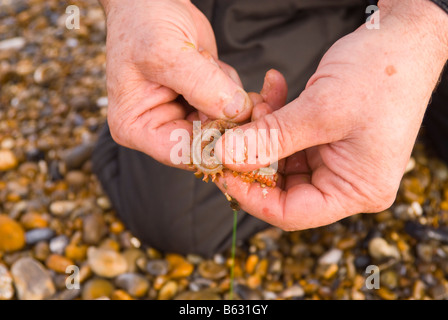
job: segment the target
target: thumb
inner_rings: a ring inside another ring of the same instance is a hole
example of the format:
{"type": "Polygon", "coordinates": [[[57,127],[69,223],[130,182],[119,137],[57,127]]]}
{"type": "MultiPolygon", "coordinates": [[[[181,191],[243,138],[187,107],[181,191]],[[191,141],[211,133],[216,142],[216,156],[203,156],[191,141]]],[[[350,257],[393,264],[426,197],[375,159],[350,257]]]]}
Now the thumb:
{"type": "Polygon", "coordinates": [[[157,82],[173,90],[184,97],[188,103],[211,118],[226,119],[238,122],[249,118],[252,110],[252,103],[248,95],[234,78],[228,75],[230,66],[227,66],[225,71],[206,50],[200,52],[192,46],[184,45],[181,49],[171,50],[165,55],[160,57],[162,65],[155,69],[159,71],[153,73],[152,77],[157,82]],[[174,52],[176,56],[170,57],[174,52]]]}
{"type": "Polygon", "coordinates": [[[338,130],[334,130],[333,115],[322,111],[327,107],[317,105],[318,101],[312,94],[302,94],[301,96],[287,105],[255,121],[228,131],[218,140],[215,146],[215,155],[226,167],[234,171],[245,172],[257,169],[268,165],[302,150],[315,146],[332,142],[338,139],[338,130]]]}

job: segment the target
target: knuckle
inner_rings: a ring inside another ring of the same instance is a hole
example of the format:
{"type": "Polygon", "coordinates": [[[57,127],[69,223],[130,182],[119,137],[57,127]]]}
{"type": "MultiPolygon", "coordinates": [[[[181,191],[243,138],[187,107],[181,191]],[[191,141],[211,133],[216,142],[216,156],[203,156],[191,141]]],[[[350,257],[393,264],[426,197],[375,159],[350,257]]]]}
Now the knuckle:
{"type": "Polygon", "coordinates": [[[392,206],[396,198],[396,193],[392,192],[388,192],[388,193],[383,194],[377,202],[377,206],[375,209],[375,211],[382,211],[387,209],[392,206]]]}
{"type": "Polygon", "coordinates": [[[127,131],[122,129],[125,127],[125,122],[120,120],[119,115],[118,117],[116,113],[108,113],[107,120],[109,126],[109,130],[112,138],[116,143],[125,146],[127,146],[127,140],[124,133],[127,131]]]}
{"type": "Polygon", "coordinates": [[[397,190],[394,186],[387,186],[387,183],[384,183],[380,191],[377,188],[376,192],[371,192],[372,196],[367,198],[364,203],[364,208],[365,206],[367,212],[378,212],[383,211],[391,207],[394,202],[396,198],[397,190]]]}

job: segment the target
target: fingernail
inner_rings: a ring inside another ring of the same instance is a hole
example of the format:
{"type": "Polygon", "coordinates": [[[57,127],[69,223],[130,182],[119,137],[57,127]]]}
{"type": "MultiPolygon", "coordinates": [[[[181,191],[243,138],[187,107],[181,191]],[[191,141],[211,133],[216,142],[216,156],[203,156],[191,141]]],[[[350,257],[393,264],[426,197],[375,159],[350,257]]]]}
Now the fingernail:
{"type": "Polygon", "coordinates": [[[241,91],[237,91],[234,95],[232,100],[224,109],[224,115],[230,119],[234,118],[240,114],[240,113],[246,109],[249,100],[247,95],[241,91]]]}

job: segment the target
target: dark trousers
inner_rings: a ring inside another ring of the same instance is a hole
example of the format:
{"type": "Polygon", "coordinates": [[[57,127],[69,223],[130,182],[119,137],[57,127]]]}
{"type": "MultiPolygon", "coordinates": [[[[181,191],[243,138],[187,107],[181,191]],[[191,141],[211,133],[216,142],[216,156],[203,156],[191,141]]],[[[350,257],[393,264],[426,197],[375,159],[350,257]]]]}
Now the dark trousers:
{"type": "MultiPolygon", "coordinates": [[[[368,1],[358,0],[224,0],[198,0],[194,2],[209,19],[215,32],[221,59],[234,67],[238,72],[247,91],[260,91],[266,71],[274,67],[284,74],[290,89],[288,97],[289,101],[297,97],[316,68],[322,56],[333,43],[365,22],[365,11],[368,1]]],[[[93,155],[94,170],[119,215],[131,232],[146,244],[166,252],[193,253],[209,256],[228,248],[231,242],[233,216],[227,200],[214,184],[202,182],[191,173],[162,165],[145,154],[117,145],[111,138],[107,125],[105,125],[93,155]]],[[[434,95],[424,123],[427,133],[436,150],[448,161],[448,76],[445,72],[443,80],[434,95]]],[[[238,238],[242,240],[267,227],[267,224],[241,211],[238,223],[238,238]]]]}

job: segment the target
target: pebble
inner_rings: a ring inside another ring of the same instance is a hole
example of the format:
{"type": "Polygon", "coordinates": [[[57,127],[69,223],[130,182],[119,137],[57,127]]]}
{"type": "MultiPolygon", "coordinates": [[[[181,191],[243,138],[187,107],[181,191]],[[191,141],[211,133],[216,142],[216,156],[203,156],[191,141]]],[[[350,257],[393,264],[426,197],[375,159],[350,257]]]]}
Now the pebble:
{"type": "Polygon", "coordinates": [[[36,69],[33,76],[34,80],[37,84],[46,85],[50,84],[50,83],[59,79],[62,73],[61,67],[58,62],[53,61],[49,61],[49,62],[39,65],[36,69]]]}
{"type": "Polygon", "coordinates": [[[223,278],[228,274],[226,266],[222,264],[218,264],[215,262],[211,260],[208,260],[201,262],[198,267],[198,271],[201,276],[207,279],[217,280],[223,278]]]}
{"type": "Polygon", "coordinates": [[[448,294],[447,290],[447,286],[443,284],[437,284],[429,289],[429,293],[433,300],[444,300],[447,298],[448,294]]]}
{"type": "Polygon", "coordinates": [[[94,142],[86,142],[79,145],[64,151],[62,157],[64,165],[67,170],[71,170],[80,169],[85,162],[90,159],[94,146],[94,142]]]}
{"type": "Polygon", "coordinates": [[[192,274],[193,270],[194,270],[194,266],[185,259],[185,258],[178,254],[167,254],[165,258],[170,266],[169,277],[173,279],[187,277],[192,274]]]}
{"type": "Polygon", "coordinates": [[[87,178],[85,174],[81,171],[77,170],[72,170],[74,171],[70,171],[66,174],[65,178],[69,186],[73,187],[74,188],[79,188],[83,186],[87,182],[87,178]]]}
{"type": "Polygon", "coordinates": [[[103,97],[98,98],[96,101],[97,106],[101,108],[109,106],[108,105],[108,98],[107,96],[103,96],[103,97]]]}
{"type": "Polygon", "coordinates": [[[94,247],[90,247],[87,252],[88,260],[89,265],[94,273],[100,276],[108,278],[112,278],[126,272],[128,268],[126,259],[124,258],[122,254],[112,250],[101,249],[97,249],[94,247]]]}
{"type": "Polygon", "coordinates": [[[4,264],[0,264],[0,300],[10,300],[14,295],[13,279],[10,273],[4,264]]]}
{"type": "Polygon", "coordinates": [[[249,274],[252,274],[254,271],[257,264],[259,260],[259,258],[257,255],[253,254],[251,256],[250,254],[246,261],[245,267],[245,271],[249,274]]]}
{"type": "Polygon", "coordinates": [[[13,264],[11,268],[11,273],[13,277],[15,287],[17,291],[18,298],[21,300],[41,300],[49,298],[56,292],[54,284],[49,273],[42,264],[32,258],[26,257],[21,259],[20,259],[13,264]]]}
{"type": "Polygon", "coordinates": [[[155,259],[148,261],[146,267],[146,271],[150,274],[154,276],[159,276],[167,274],[169,269],[169,265],[167,261],[162,259],[155,259]]]}
{"type": "Polygon", "coordinates": [[[0,171],[5,171],[13,169],[17,166],[18,162],[17,158],[16,157],[12,151],[8,149],[0,149],[0,171]]]}
{"type": "Polygon", "coordinates": [[[338,264],[342,257],[343,253],[343,251],[339,249],[335,248],[333,248],[328,251],[319,258],[318,263],[322,265],[338,264]]]}
{"type": "Polygon", "coordinates": [[[49,243],[49,248],[52,253],[57,253],[55,254],[63,255],[65,251],[66,246],[69,244],[69,238],[65,235],[61,235],[51,239],[49,243]]]}
{"type": "Polygon", "coordinates": [[[376,294],[381,298],[385,300],[395,300],[397,299],[397,295],[393,292],[390,290],[384,287],[380,287],[377,291],[376,289],[376,294]]]}
{"type": "Polygon", "coordinates": [[[93,300],[103,298],[110,298],[115,288],[113,284],[107,280],[99,278],[93,278],[95,279],[88,280],[83,286],[81,295],[83,300],[93,300]]]}
{"type": "MultiPolygon", "coordinates": [[[[110,224],[110,232],[114,234],[119,234],[125,230],[125,228],[124,224],[119,221],[115,221],[110,224]]],[[[137,245],[136,247],[138,247],[137,245]]],[[[103,209],[104,211],[104,208],[103,209]]]]}
{"type": "Polygon", "coordinates": [[[20,221],[23,227],[28,230],[38,228],[47,228],[49,223],[47,218],[42,214],[32,211],[29,212],[25,213],[20,219],[20,221]]]}
{"type": "Polygon", "coordinates": [[[304,297],[305,293],[304,289],[299,285],[292,285],[292,286],[286,289],[279,294],[280,297],[284,299],[296,299],[304,297]]]}
{"type": "Polygon", "coordinates": [[[96,213],[87,215],[84,219],[83,226],[83,241],[87,244],[93,245],[97,245],[101,240],[107,233],[107,228],[105,220],[102,214],[96,213]]]}
{"type": "Polygon", "coordinates": [[[130,248],[128,249],[127,249],[122,253],[124,258],[126,259],[128,267],[127,272],[129,272],[133,273],[138,271],[139,269],[143,271],[146,271],[147,261],[145,254],[142,250],[135,248],[130,248]],[[139,261],[138,263],[136,262],[139,261]]]}
{"type": "Polygon", "coordinates": [[[120,247],[119,243],[115,240],[110,238],[104,238],[106,239],[102,240],[98,247],[99,248],[113,250],[118,252],[120,251],[120,247]]]}
{"type": "Polygon", "coordinates": [[[65,248],[65,253],[66,257],[72,260],[77,261],[84,261],[87,255],[87,246],[85,245],[68,244],[65,248]]]}
{"type": "MultiPolygon", "coordinates": [[[[97,199],[97,203],[99,207],[105,211],[110,210],[112,207],[111,203],[109,199],[110,198],[104,197],[100,197],[97,199]]],[[[116,222],[119,223],[121,224],[121,222],[116,222]]]]}
{"type": "Polygon", "coordinates": [[[114,290],[111,296],[111,300],[134,300],[132,296],[123,290],[114,290]]]}
{"type": "Polygon", "coordinates": [[[16,50],[16,51],[21,49],[25,46],[26,42],[25,38],[21,37],[17,37],[13,38],[7,39],[0,41],[0,51],[3,50],[16,50]]]}
{"type": "Polygon", "coordinates": [[[115,278],[115,282],[116,286],[124,290],[132,296],[138,298],[143,297],[147,292],[149,288],[149,283],[147,279],[141,275],[134,273],[124,273],[115,278]]]}
{"type": "Polygon", "coordinates": [[[0,251],[15,251],[19,250],[23,248],[25,244],[25,233],[21,225],[6,215],[0,213],[0,251]]]}
{"type": "Polygon", "coordinates": [[[73,300],[78,298],[81,294],[81,289],[78,289],[74,288],[72,289],[66,289],[57,293],[56,295],[52,297],[52,300],[73,300]]]}
{"type": "Polygon", "coordinates": [[[66,216],[72,212],[77,206],[77,205],[74,201],[68,200],[60,200],[52,203],[51,203],[49,208],[51,213],[56,216],[66,216]]]}
{"type": "Polygon", "coordinates": [[[169,300],[173,298],[176,294],[178,290],[178,284],[174,281],[171,280],[166,282],[159,291],[158,296],[158,300],[169,300]]]}
{"type": "Polygon", "coordinates": [[[432,261],[434,252],[434,249],[432,245],[423,243],[419,243],[416,247],[417,256],[423,261],[429,263],[432,261]]]}
{"type": "Polygon", "coordinates": [[[241,299],[246,300],[260,300],[262,299],[262,295],[261,294],[258,290],[254,289],[252,289],[244,285],[240,284],[239,284],[235,286],[235,292],[241,299]]]}
{"type": "Polygon", "coordinates": [[[396,246],[390,245],[385,239],[378,237],[374,237],[376,238],[371,239],[368,245],[369,255],[375,259],[376,259],[380,260],[386,258],[394,258],[398,259],[400,256],[400,254],[396,246]]]}
{"type": "Polygon", "coordinates": [[[26,244],[31,245],[35,244],[41,241],[47,241],[54,237],[55,233],[53,229],[49,228],[37,228],[26,232],[25,236],[26,238],[26,244]]]}
{"type": "Polygon", "coordinates": [[[74,265],[74,262],[70,259],[58,254],[51,254],[46,260],[46,266],[50,269],[56,272],[65,274],[67,270],[67,268],[74,265]]]}
{"type": "Polygon", "coordinates": [[[404,228],[407,233],[413,237],[421,241],[434,240],[439,241],[444,243],[448,243],[448,231],[445,227],[444,229],[440,228],[436,228],[429,226],[420,224],[420,223],[412,221],[407,221],[404,228]]]}
{"type": "Polygon", "coordinates": [[[203,289],[205,290],[197,291],[186,291],[179,294],[175,297],[174,296],[174,300],[221,300],[221,297],[216,293],[211,290],[207,289],[203,289]]]}
{"type": "Polygon", "coordinates": [[[50,250],[49,245],[47,241],[39,241],[34,247],[34,256],[37,260],[44,261],[46,260],[50,253],[50,250]]]}

